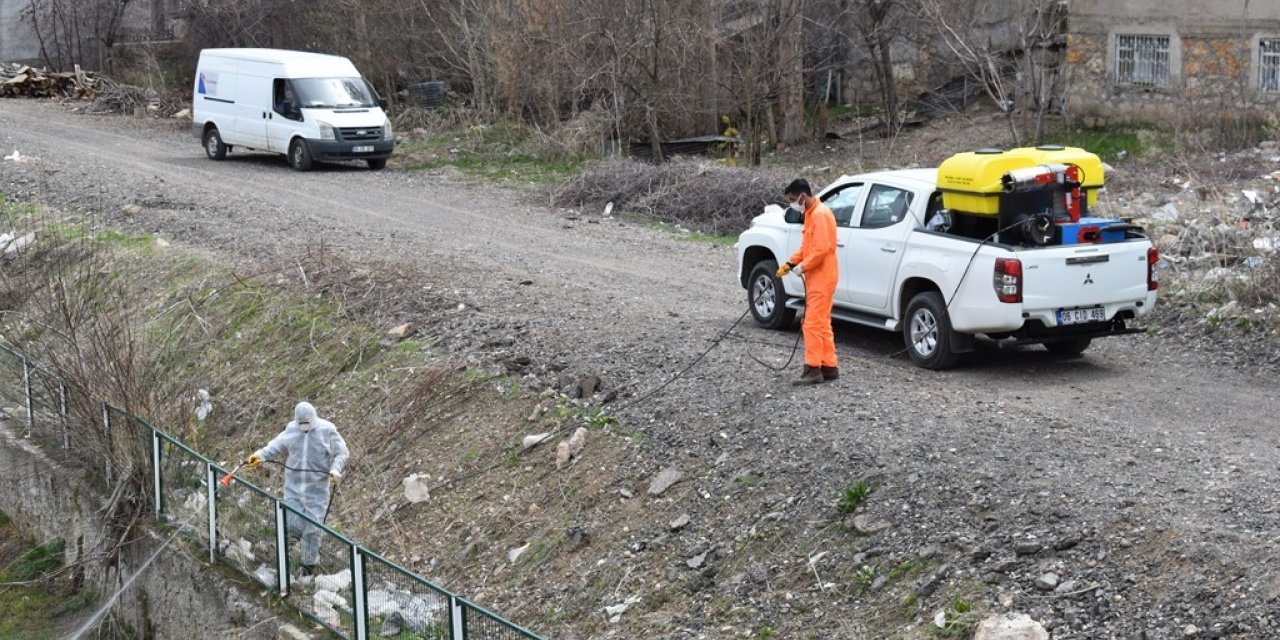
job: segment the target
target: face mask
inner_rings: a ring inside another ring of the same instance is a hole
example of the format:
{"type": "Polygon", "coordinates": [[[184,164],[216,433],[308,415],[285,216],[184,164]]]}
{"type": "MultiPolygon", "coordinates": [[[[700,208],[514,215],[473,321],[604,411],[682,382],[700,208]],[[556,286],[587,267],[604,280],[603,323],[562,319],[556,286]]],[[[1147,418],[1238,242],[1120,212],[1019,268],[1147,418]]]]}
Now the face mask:
{"type": "Polygon", "coordinates": [[[299,423],[300,430],[304,433],[309,433],[312,427],[312,423],[299,423]]]}
{"type": "Polygon", "coordinates": [[[791,210],[792,210],[798,213],[803,213],[804,209],[803,205],[798,201],[794,202],[791,202],[789,206],[791,210]]]}

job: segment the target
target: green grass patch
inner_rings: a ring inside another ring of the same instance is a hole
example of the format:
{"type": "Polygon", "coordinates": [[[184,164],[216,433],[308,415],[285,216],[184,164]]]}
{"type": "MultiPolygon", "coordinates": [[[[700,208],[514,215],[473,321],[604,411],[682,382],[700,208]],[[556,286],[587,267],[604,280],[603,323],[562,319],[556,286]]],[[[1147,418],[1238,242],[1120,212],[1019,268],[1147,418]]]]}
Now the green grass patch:
{"type": "Polygon", "coordinates": [[[1046,144],[1060,144],[1082,148],[1097,155],[1107,162],[1117,162],[1136,158],[1151,150],[1170,151],[1174,149],[1173,137],[1169,134],[1152,129],[1128,127],[1109,127],[1107,128],[1069,128],[1055,136],[1051,136],[1046,140],[1046,144]]]}
{"type": "Polygon", "coordinates": [[[408,142],[400,146],[392,161],[402,168],[414,171],[429,171],[452,166],[469,178],[489,181],[531,183],[546,185],[558,184],[577,174],[581,169],[585,158],[555,149],[536,132],[526,127],[511,123],[496,123],[489,125],[473,125],[457,131],[445,131],[421,140],[408,142]]]}
{"type": "Polygon", "coordinates": [[[857,509],[871,493],[875,489],[872,484],[864,480],[859,480],[851,483],[841,491],[837,504],[837,507],[841,513],[848,514],[854,513],[857,509]]]}
{"type": "Polygon", "coordinates": [[[155,237],[143,234],[130,234],[112,230],[98,232],[95,237],[99,241],[109,245],[118,246],[133,250],[145,252],[152,250],[155,246],[155,237]]]}
{"type": "Polygon", "coordinates": [[[707,243],[725,246],[732,246],[738,242],[738,234],[712,234],[686,229],[660,221],[648,220],[638,218],[635,220],[649,227],[667,234],[676,239],[692,242],[707,243]]]}
{"type": "Polygon", "coordinates": [[[59,636],[64,619],[87,609],[97,602],[97,595],[88,590],[77,592],[69,588],[69,581],[56,579],[54,575],[63,565],[65,544],[60,540],[39,544],[18,530],[10,517],[0,511],[0,583],[7,583],[0,587],[0,637],[9,640],[34,640],[59,636]]]}

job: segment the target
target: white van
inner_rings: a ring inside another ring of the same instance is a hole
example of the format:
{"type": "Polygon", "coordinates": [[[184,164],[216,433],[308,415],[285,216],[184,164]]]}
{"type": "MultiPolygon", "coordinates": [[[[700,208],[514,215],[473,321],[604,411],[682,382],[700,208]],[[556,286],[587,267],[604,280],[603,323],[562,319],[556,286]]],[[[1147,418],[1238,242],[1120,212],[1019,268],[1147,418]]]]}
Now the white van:
{"type": "Polygon", "coordinates": [[[394,146],[391,124],[385,113],[386,101],[376,98],[373,90],[349,60],[343,57],[285,50],[247,49],[205,49],[200,54],[194,87],[192,133],[201,140],[208,158],[221,161],[233,147],[285,154],[294,170],[307,171],[316,160],[365,160],[371,170],[384,168],[394,146]]]}

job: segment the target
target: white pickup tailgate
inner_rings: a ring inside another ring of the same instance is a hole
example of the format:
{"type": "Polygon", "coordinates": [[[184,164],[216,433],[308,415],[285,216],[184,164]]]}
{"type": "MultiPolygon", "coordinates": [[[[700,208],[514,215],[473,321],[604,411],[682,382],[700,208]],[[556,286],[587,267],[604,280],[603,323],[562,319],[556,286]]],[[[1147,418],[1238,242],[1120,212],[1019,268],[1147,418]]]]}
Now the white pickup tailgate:
{"type": "Polygon", "coordinates": [[[1047,326],[1058,325],[1056,311],[1066,309],[1079,309],[1102,306],[1105,319],[1111,319],[1119,309],[1138,309],[1140,315],[1150,308],[1147,280],[1149,241],[1142,239],[1115,243],[1060,246],[1016,251],[1023,267],[1023,313],[1044,320],[1047,326]]]}

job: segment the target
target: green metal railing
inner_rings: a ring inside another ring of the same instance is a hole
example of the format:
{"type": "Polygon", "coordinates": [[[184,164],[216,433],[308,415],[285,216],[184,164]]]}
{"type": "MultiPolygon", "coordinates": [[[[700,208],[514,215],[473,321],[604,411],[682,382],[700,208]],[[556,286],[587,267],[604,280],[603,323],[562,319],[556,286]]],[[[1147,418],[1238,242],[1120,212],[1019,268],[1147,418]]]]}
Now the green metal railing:
{"type": "Polygon", "coordinates": [[[227,488],[218,482],[229,471],[142,418],[101,402],[101,423],[88,428],[104,429],[106,446],[79,452],[82,440],[70,436],[80,425],[69,424],[68,397],[80,392],[18,350],[0,344],[0,371],[11,373],[0,380],[0,407],[12,418],[21,415],[25,422],[22,434],[41,447],[87,463],[90,471],[109,482],[117,473],[146,465],[151,500],[157,519],[208,551],[210,561],[226,564],[290,602],[304,616],[326,627],[334,636],[351,640],[387,637],[408,640],[546,640],[539,636],[469,601],[358,544],[254,484],[235,476],[227,488]],[[315,565],[315,575],[301,576],[304,559],[315,565]]]}

